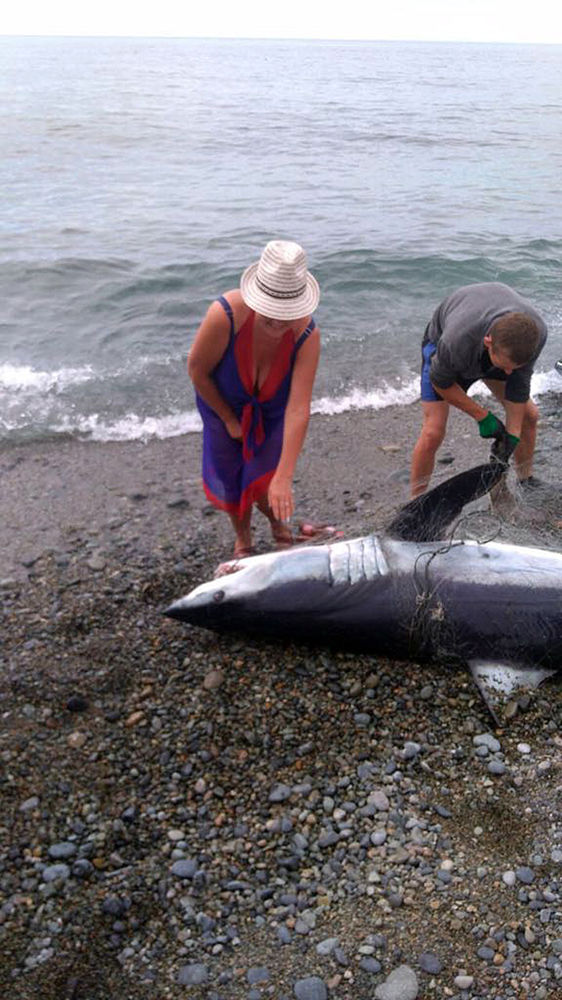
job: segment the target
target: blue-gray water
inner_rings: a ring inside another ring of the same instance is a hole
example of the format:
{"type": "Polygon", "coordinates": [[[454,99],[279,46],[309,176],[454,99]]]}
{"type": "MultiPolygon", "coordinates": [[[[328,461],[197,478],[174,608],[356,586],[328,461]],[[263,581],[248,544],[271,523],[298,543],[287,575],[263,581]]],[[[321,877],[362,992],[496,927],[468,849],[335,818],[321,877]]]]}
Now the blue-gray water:
{"type": "Polygon", "coordinates": [[[432,310],[454,286],[475,281],[502,279],[530,298],[548,322],[551,332],[532,387],[535,395],[561,385],[551,366],[562,353],[562,230],[560,224],[560,178],[562,174],[562,46],[140,39],[74,39],[0,38],[1,207],[0,440],[27,440],[62,431],[102,439],[171,434],[198,428],[184,362],[194,332],[212,297],[237,285],[241,271],[273,236],[301,241],[323,292],[317,318],[325,345],[315,391],[316,411],[412,402],[416,397],[419,338],[432,310]]]}

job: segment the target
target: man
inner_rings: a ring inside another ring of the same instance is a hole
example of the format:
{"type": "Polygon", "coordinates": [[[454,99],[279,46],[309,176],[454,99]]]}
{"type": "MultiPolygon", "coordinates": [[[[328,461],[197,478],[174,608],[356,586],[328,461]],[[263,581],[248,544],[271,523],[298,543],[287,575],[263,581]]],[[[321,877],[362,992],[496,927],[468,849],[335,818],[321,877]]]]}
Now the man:
{"type": "Polygon", "coordinates": [[[411,476],[412,497],[425,492],[433,470],[436,454],[444,438],[450,405],[460,409],[477,421],[481,437],[495,439],[493,451],[505,463],[513,452],[517,475],[522,487],[529,488],[540,484],[532,473],[538,416],[537,407],[530,398],[530,382],[534,364],[546,341],[547,329],[543,320],[527,301],[507,285],[497,282],[466,285],[455,291],[439,305],[426,329],[422,345],[421,395],[423,411],[423,426],[412,455],[411,476]],[[468,388],[481,378],[505,409],[505,425],[492,413],[467,395],[468,388]]]}

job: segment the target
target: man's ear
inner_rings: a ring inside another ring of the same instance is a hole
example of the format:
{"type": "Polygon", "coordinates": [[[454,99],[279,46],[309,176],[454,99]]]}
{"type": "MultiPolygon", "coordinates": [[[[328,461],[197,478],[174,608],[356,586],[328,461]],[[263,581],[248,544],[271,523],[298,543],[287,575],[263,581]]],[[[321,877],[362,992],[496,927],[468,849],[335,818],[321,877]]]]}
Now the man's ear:
{"type": "Polygon", "coordinates": [[[483,342],[485,347],[489,350],[492,345],[492,340],[491,335],[488,333],[484,335],[483,342]]]}

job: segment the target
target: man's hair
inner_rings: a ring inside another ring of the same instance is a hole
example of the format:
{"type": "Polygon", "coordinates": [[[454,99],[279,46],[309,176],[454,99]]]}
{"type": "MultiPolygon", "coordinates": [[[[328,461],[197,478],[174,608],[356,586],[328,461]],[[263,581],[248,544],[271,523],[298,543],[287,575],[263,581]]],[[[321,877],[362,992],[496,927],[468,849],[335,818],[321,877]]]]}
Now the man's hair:
{"type": "Polygon", "coordinates": [[[494,350],[503,352],[515,365],[521,366],[532,360],[536,355],[540,340],[540,332],[536,322],[527,315],[522,313],[513,312],[504,315],[495,321],[488,331],[491,339],[494,350]]]}

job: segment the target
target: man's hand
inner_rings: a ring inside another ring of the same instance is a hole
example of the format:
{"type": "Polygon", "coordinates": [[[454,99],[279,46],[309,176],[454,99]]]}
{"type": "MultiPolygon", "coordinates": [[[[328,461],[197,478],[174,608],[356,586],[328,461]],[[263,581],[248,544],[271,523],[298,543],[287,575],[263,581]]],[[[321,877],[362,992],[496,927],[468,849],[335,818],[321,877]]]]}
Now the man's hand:
{"type": "Polygon", "coordinates": [[[498,442],[506,438],[507,434],[506,428],[502,421],[498,418],[489,410],[483,419],[478,421],[479,432],[481,437],[486,439],[491,438],[495,438],[498,442]]]}

